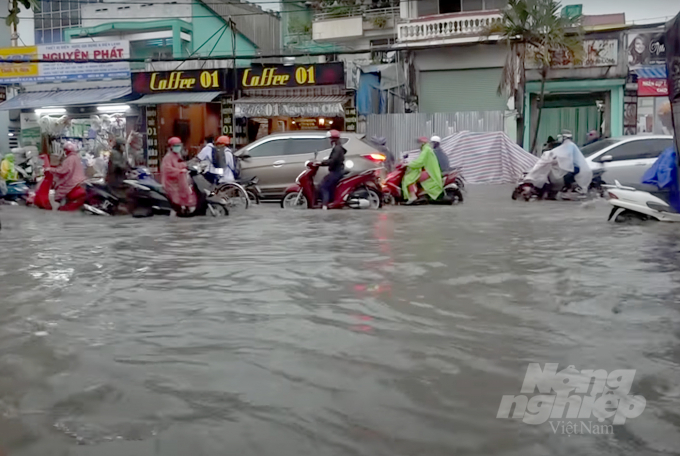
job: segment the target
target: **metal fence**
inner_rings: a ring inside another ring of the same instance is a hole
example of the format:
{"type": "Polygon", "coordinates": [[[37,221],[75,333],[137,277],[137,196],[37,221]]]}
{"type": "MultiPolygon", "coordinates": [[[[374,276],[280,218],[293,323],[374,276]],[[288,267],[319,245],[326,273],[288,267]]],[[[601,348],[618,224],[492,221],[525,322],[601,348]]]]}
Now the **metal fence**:
{"type": "Polygon", "coordinates": [[[366,122],[366,135],[369,139],[374,136],[387,138],[387,147],[395,154],[416,149],[418,147],[416,143],[417,138],[422,136],[429,137],[436,135],[443,137],[462,131],[481,132],[489,132],[504,131],[504,115],[502,111],[475,111],[471,112],[443,113],[428,114],[424,113],[369,115],[368,114],[366,122]]]}

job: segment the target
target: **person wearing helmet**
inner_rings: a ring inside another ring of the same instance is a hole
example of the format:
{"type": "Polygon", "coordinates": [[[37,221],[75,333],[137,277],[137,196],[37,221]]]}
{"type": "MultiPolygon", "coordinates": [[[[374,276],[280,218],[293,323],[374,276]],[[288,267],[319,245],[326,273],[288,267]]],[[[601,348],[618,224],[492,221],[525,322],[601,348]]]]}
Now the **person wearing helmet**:
{"type": "Polygon", "coordinates": [[[161,182],[172,205],[175,211],[180,214],[193,212],[197,204],[197,198],[189,179],[187,166],[182,157],[182,151],[183,147],[181,139],[177,137],[173,137],[168,140],[168,151],[163,159],[161,166],[161,182]]]}
{"type": "Polygon", "coordinates": [[[573,171],[566,174],[563,179],[564,181],[564,186],[562,191],[570,191],[573,185],[578,179],[581,184],[581,191],[587,191],[587,188],[592,178],[592,173],[582,153],[576,144],[572,140],[572,132],[568,130],[563,130],[562,133],[563,142],[560,148],[565,148],[571,160],[573,171]]]}
{"type": "Polygon", "coordinates": [[[85,197],[85,191],[81,185],[86,178],[83,165],[76,145],[69,141],[64,144],[63,148],[66,156],[63,162],[58,167],[51,167],[46,170],[52,173],[54,177],[54,199],[50,201],[53,210],[76,210],[84,203],[85,197]]]}
{"type": "Polygon", "coordinates": [[[436,156],[426,137],[421,137],[418,141],[421,145],[421,151],[419,157],[407,164],[407,170],[402,180],[402,190],[404,195],[410,195],[406,204],[413,204],[417,199],[417,186],[419,183],[431,199],[435,200],[440,196],[443,191],[443,186],[440,166],[436,156]]]}
{"type": "Polygon", "coordinates": [[[442,175],[450,171],[450,166],[449,162],[448,157],[441,148],[441,138],[435,135],[431,137],[430,142],[439,164],[442,175]]]}
{"type": "Polygon", "coordinates": [[[333,148],[328,159],[322,162],[322,166],[328,166],[328,173],[324,178],[320,185],[320,189],[322,200],[322,208],[327,209],[330,202],[332,201],[337,184],[342,179],[344,172],[344,160],[347,150],[340,144],[340,132],[336,130],[331,130],[328,135],[333,148]]]}

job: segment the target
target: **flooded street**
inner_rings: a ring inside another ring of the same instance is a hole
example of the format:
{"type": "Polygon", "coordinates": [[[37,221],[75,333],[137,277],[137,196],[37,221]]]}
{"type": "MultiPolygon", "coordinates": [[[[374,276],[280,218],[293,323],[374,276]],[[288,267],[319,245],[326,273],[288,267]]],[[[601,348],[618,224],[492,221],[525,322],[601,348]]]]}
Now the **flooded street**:
{"type": "Polygon", "coordinates": [[[562,455],[680,455],[680,230],[670,223],[623,226],[607,223],[607,203],[512,202],[508,186],[470,187],[466,203],[458,207],[386,208],[380,211],[283,211],[270,204],[225,219],[107,218],[4,206],[0,208],[2,253],[0,266],[0,447],[8,456],[287,455],[339,456],[562,455]],[[503,395],[519,395],[529,363],[559,363],[560,369],[636,369],[631,393],[646,398],[645,412],[604,435],[564,435],[547,424],[535,425],[496,417],[503,395]]]}

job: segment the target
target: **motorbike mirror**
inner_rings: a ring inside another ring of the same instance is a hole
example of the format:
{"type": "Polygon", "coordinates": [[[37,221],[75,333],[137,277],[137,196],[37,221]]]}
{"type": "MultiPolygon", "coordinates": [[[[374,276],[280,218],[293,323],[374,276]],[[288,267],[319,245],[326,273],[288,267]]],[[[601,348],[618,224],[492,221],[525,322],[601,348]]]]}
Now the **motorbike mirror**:
{"type": "Polygon", "coordinates": [[[239,158],[245,160],[247,160],[251,158],[251,156],[249,154],[245,153],[241,155],[240,154],[239,158]]]}
{"type": "Polygon", "coordinates": [[[605,155],[601,157],[599,161],[603,163],[609,162],[613,161],[613,159],[612,155],[605,155]]]}
{"type": "Polygon", "coordinates": [[[407,159],[409,154],[407,153],[405,154],[403,154],[402,157],[403,159],[407,159]]]}

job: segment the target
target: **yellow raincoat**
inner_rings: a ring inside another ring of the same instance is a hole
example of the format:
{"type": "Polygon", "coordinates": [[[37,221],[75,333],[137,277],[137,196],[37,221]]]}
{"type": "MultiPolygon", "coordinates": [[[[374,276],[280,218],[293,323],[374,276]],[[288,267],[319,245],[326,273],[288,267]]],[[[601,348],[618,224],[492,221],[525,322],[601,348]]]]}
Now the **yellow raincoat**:
{"type": "Polygon", "coordinates": [[[15,158],[13,154],[7,154],[4,158],[0,163],[0,178],[6,181],[18,181],[19,179],[18,174],[15,168],[15,158]]]}

